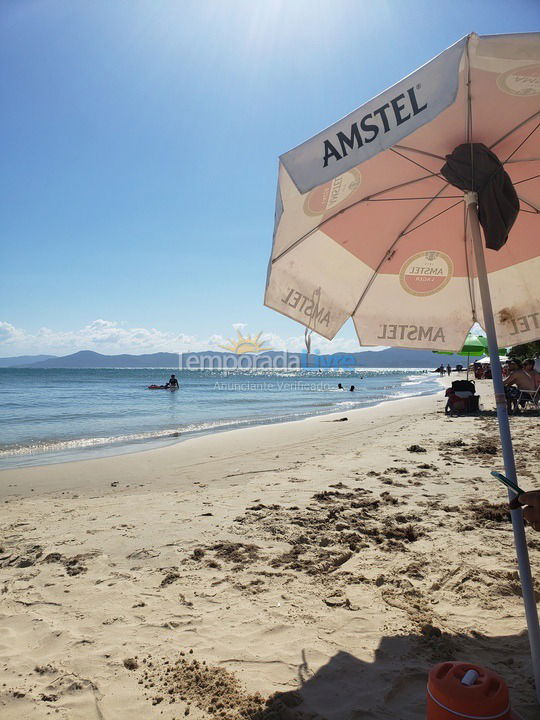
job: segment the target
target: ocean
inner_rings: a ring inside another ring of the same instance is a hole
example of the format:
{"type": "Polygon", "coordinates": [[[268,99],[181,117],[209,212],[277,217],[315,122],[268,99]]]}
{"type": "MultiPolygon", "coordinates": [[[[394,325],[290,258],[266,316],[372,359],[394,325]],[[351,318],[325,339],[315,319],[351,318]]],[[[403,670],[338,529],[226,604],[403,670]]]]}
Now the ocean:
{"type": "Polygon", "coordinates": [[[0,469],[60,462],[136,451],[180,441],[194,435],[259,424],[296,420],[315,415],[352,410],[399,398],[436,393],[441,387],[435,375],[424,369],[283,370],[237,371],[181,371],[173,369],[48,369],[0,368],[0,469]],[[172,372],[176,373],[181,386],[179,391],[148,390],[147,385],[165,383],[172,372]],[[338,383],[342,383],[346,391],[337,390],[338,383]],[[351,385],[355,386],[355,392],[348,391],[351,385]]]}

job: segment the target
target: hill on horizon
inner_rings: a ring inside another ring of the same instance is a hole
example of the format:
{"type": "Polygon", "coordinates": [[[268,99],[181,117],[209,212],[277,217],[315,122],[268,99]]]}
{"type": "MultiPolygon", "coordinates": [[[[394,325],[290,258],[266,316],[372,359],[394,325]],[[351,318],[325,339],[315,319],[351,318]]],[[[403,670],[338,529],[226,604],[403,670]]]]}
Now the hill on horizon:
{"type": "MultiPolygon", "coordinates": [[[[63,368],[98,369],[103,368],[179,368],[179,354],[165,352],[135,355],[131,354],[107,355],[88,350],[84,350],[61,357],[51,356],[21,356],[17,358],[0,358],[0,367],[22,367],[30,369],[63,368]],[[23,358],[27,362],[20,362],[23,358]]],[[[447,364],[466,363],[466,357],[455,355],[438,355],[428,350],[416,350],[396,348],[390,348],[383,350],[362,350],[354,353],[310,354],[310,365],[332,367],[332,358],[336,365],[340,358],[353,358],[349,366],[370,368],[383,367],[396,368],[400,367],[423,368],[434,368],[442,363],[447,364]]],[[[203,355],[214,358],[227,358],[231,364],[243,356],[231,353],[212,351],[188,353],[194,357],[203,355]]],[[[268,351],[259,354],[270,358],[283,354],[276,351],[268,351]]],[[[301,357],[301,353],[289,353],[289,356],[301,357]]]]}
{"type": "Polygon", "coordinates": [[[35,363],[57,357],[53,355],[41,354],[43,355],[27,355],[8,357],[4,358],[0,358],[0,368],[5,367],[12,367],[28,365],[30,363],[35,363]]]}

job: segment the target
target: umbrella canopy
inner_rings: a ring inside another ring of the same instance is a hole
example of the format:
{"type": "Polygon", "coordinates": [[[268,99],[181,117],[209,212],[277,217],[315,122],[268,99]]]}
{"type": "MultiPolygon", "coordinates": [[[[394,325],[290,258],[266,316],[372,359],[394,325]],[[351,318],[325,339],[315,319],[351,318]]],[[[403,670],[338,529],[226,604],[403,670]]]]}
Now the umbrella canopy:
{"type": "Polygon", "coordinates": [[[488,348],[487,343],[487,338],[481,336],[477,336],[469,334],[459,354],[470,355],[482,355],[486,354],[488,348]]]}
{"type": "MultiPolygon", "coordinates": [[[[469,333],[461,350],[457,353],[453,353],[445,351],[433,351],[438,354],[454,354],[466,356],[480,356],[485,355],[488,351],[488,342],[486,336],[479,336],[469,333]]],[[[503,348],[499,348],[499,355],[505,356],[508,352],[503,348]]]]}
{"type": "MultiPolygon", "coordinates": [[[[497,334],[501,345],[511,346],[540,338],[540,245],[538,241],[540,191],[540,33],[480,37],[474,34],[461,40],[433,60],[340,121],[280,158],[274,238],[264,304],[294,319],[331,340],[349,317],[353,317],[360,344],[460,351],[471,325],[483,314],[471,237],[466,231],[463,195],[441,172],[447,156],[464,143],[475,141],[490,149],[480,162],[477,148],[471,156],[477,182],[484,182],[483,196],[502,183],[495,159],[499,157],[519,196],[520,211],[512,231],[512,242],[485,254],[497,334]],[[485,170],[491,171],[495,165],[494,177],[485,182],[485,170]]],[[[464,158],[458,156],[447,173],[454,183],[464,158]]],[[[505,216],[506,206],[491,208],[490,218],[505,216]]],[[[505,201],[512,211],[512,197],[505,201]]]]}
{"type": "MultiPolygon", "coordinates": [[[[540,33],[491,36],[469,35],[412,74],[327,129],[280,158],[273,246],[266,285],[265,304],[331,340],[350,316],[362,344],[459,351],[473,323],[481,318],[486,331],[506,476],[516,483],[516,471],[498,349],[540,339],[540,80],[540,33]]],[[[511,514],[537,693],[540,701],[540,630],[521,511],[515,508],[511,514]]]]}

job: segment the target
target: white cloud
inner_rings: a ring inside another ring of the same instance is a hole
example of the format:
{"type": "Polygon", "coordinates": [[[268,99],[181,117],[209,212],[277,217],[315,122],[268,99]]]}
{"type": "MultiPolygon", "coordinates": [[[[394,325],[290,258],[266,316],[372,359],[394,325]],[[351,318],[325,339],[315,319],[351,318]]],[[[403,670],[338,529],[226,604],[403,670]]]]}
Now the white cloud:
{"type": "Polygon", "coordinates": [[[242,332],[248,327],[246,323],[233,323],[232,326],[236,331],[242,332]]]}
{"type": "Polygon", "coordinates": [[[34,353],[67,354],[83,349],[89,349],[106,354],[123,353],[138,353],[164,351],[175,351],[188,348],[195,339],[187,335],[163,332],[155,328],[129,328],[118,322],[102,319],[97,319],[89,324],[76,330],[60,331],[44,327],[33,333],[17,328],[6,322],[0,322],[0,353],[7,355],[34,353]]]}
{"type": "MultiPolygon", "coordinates": [[[[214,334],[206,338],[179,333],[164,332],[156,328],[128,327],[123,323],[99,318],[76,330],[60,331],[44,327],[33,333],[18,328],[7,322],[0,321],[0,356],[43,353],[59,355],[69,354],[81,350],[92,350],[105,354],[168,352],[179,352],[209,350],[217,350],[229,340],[227,335],[214,334]]],[[[329,353],[334,352],[354,352],[360,350],[357,340],[352,338],[339,338],[329,341],[313,333],[311,348],[311,352],[329,353]]],[[[295,351],[300,352],[306,349],[303,333],[296,336],[282,337],[274,333],[263,333],[261,338],[269,349],[295,351]]],[[[231,327],[246,334],[256,335],[256,332],[250,332],[246,323],[236,323],[231,327]]]]}
{"type": "Polygon", "coordinates": [[[9,323],[0,320],[0,347],[4,345],[4,344],[8,345],[16,343],[21,340],[24,335],[23,331],[19,330],[9,323]]]}

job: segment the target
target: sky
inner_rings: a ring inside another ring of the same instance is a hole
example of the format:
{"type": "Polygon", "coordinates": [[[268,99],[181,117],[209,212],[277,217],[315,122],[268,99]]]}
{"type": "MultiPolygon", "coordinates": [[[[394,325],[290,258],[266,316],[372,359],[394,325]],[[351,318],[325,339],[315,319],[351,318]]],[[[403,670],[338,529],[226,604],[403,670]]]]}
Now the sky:
{"type": "MultiPolygon", "coordinates": [[[[376,95],[471,31],[483,34],[539,30],[540,0],[456,0],[447,3],[428,0],[167,0],[12,0],[0,3],[0,136],[2,140],[2,171],[0,177],[0,356],[41,353],[64,354],[87,348],[105,353],[171,351],[213,347],[236,333],[263,333],[269,345],[298,349],[303,343],[303,327],[262,306],[272,236],[278,157],[376,95]]],[[[315,337],[312,348],[343,350],[359,349],[350,321],[331,344],[315,337]]]]}

